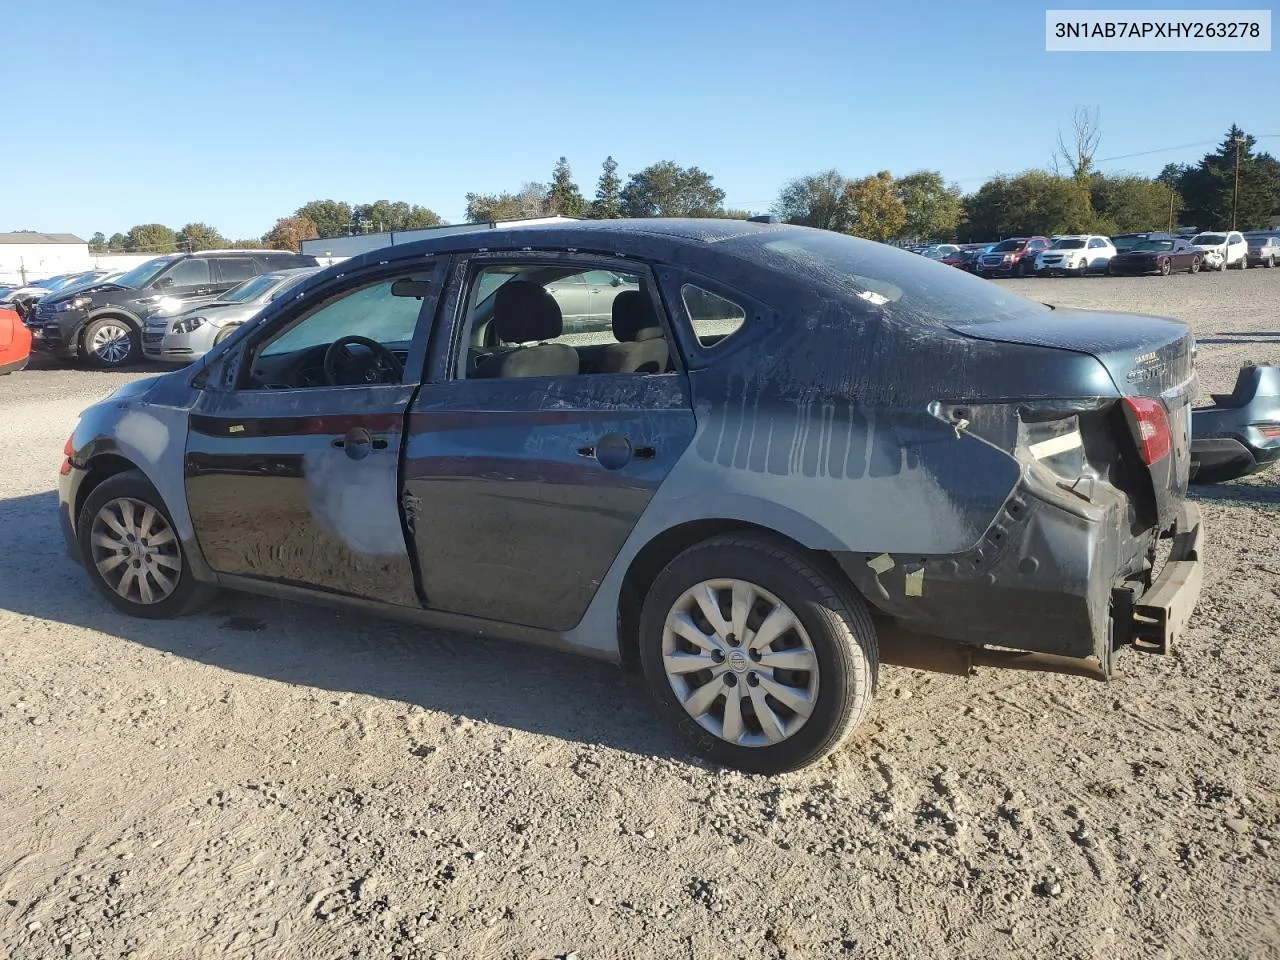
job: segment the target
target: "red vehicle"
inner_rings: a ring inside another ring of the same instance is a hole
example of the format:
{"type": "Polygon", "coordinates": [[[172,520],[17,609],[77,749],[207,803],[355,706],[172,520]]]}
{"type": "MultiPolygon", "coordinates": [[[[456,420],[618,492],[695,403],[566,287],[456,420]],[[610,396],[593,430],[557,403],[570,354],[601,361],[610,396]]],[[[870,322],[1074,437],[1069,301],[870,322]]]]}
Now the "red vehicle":
{"type": "Polygon", "coordinates": [[[23,369],[27,364],[30,354],[32,338],[30,332],[15,311],[7,309],[0,309],[0,375],[23,369]]]}
{"type": "Polygon", "coordinates": [[[1017,276],[1027,276],[1034,272],[1035,256],[1050,246],[1050,241],[1042,236],[1010,238],[1000,242],[987,253],[982,255],[977,262],[977,273],[985,278],[996,275],[1017,276]]]}

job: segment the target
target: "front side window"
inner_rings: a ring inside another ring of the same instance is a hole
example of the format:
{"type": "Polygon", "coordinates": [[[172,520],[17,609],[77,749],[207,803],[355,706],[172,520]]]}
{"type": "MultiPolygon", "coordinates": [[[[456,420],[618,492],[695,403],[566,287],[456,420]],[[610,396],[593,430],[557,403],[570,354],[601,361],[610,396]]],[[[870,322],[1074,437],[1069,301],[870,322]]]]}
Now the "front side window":
{"type": "Polygon", "coordinates": [[[422,302],[418,297],[396,295],[392,288],[396,281],[388,279],[359,288],[325,304],[264,346],[259,353],[264,357],[296,352],[330,344],[343,337],[358,336],[374,341],[384,346],[406,349],[412,340],[422,302]]]}

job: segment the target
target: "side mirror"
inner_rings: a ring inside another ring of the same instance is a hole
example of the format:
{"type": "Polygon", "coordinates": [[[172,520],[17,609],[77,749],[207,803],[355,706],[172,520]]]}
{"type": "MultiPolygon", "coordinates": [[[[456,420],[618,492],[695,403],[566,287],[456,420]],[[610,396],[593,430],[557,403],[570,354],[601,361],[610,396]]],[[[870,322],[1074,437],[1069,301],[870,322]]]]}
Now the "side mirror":
{"type": "Polygon", "coordinates": [[[171,276],[165,276],[156,281],[155,287],[159,289],[166,289],[173,286],[175,282],[171,276]]]}
{"type": "Polygon", "coordinates": [[[611,278],[611,286],[616,287],[622,285],[623,281],[621,277],[615,274],[611,278]]]}

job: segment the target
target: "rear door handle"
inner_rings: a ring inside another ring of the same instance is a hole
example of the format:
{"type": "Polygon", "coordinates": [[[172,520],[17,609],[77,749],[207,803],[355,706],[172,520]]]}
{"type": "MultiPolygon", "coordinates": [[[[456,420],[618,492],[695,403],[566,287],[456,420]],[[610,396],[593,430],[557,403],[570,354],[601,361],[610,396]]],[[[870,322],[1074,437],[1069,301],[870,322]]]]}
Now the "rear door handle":
{"type": "Polygon", "coordinates": [[[388,442],[386,438],[372,435],[366,428],[360,427],[351,428],[343,437],[335,438],[330,442],[333,447],[344,450],[349,458],[356,460],[364,459],[374,450],[380,450],[388,448],[388,442]]]}
{"type": "Polygon", "coordinates": [[[577,452],[582,457],[594,459],[605,469],[616,470],[624,466],[634,458],[651,459],[656,456],[656,449],[652,446],[634,447],[628,437],[621,433],[613,432],[600,437],[595,445],[580,447],[577,452]]]}

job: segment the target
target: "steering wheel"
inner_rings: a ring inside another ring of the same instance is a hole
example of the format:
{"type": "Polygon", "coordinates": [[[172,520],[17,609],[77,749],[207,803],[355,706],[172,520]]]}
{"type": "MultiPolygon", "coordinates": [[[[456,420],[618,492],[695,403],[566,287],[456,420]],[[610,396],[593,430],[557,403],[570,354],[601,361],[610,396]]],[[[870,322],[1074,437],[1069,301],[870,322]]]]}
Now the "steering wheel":
{"type": "Polygon", "coordinates": [[[330,386],[355,385],[394,382],[402,379],[404,371],[403,365],[388,348],[374,340],[358,335],[347,335],[337,339],[326,350],[323,363],[326,380],[330,386]],[[367,357],[352,353],[347,345],[358,345],[364,347],[371,353],[367,357]],[[355,374],[355,379],[346,379],[346,374],[355,374]]]}

